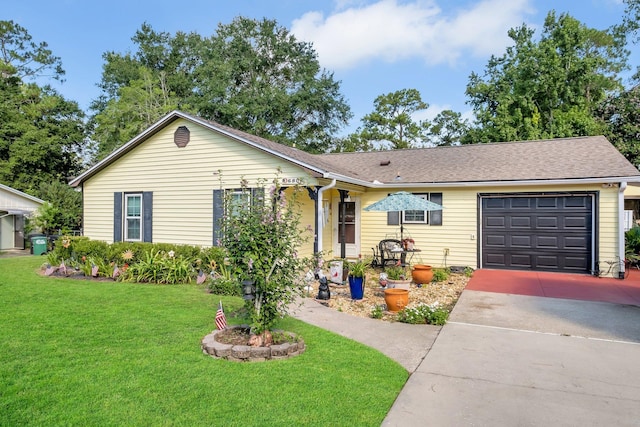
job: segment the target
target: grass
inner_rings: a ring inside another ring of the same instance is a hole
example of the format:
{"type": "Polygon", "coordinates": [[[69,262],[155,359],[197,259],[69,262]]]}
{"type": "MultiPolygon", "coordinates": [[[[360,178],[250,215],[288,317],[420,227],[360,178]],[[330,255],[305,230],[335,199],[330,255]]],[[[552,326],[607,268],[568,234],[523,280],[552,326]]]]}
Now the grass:
{"type": "MultiPolygon", "coordinates": [[[[201,353],[200,340],[215,327],[214,318],[219,297],[205,293],[199,286],[166,286],[117,283],[41,277],[37,272],[43,257],[0,258],[0,425],[88,425],[111,426],[136,425],[241,426],[262,425],[380,425],[408,376],[403,368],[377,351],[329,332],[290,318],[283,320],[279,327],[300,334],[307,344],[307,352],[290,360],[255,363],[240,363],[214,359],[201,353]]],[[[240,322],[228,315],[243,304],[240,298],[222,297],[229,323],[240,322]]]]}

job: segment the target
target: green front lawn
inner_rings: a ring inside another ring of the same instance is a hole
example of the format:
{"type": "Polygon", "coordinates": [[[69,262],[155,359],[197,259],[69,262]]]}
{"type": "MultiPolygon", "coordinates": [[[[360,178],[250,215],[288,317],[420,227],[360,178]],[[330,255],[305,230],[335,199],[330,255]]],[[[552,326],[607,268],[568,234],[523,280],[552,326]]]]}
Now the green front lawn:
{"type": "MultiPolygon", "coordinates": [[[[42,277],[36,273],[45,257],[0,258],[0,425],[87,425],[112,426],[135,425],[225,425],[380,425],[408,376],[403,368],[377,351],[334,334],[293,319],[287,319],[278,327],[300,334],[307,344],[307,352],[287,361],[240,363],[214,359],[201,353],[200,340],[215,327],[214,318],[219,297],[205,293],[200,286],[145,285],[42,277]]],[[[230,312],[242,305],[240,298],[222,297],[229,323],[240,322],[230,317],[230,312]]]]}

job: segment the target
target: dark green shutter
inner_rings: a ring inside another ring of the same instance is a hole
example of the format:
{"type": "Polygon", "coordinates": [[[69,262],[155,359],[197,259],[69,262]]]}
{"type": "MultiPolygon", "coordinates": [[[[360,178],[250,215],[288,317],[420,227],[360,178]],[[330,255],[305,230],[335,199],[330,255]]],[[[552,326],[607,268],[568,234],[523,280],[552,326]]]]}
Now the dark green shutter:
{"type": "Polygon", "coordinates": [[[220,246],[223,235],[222,232],[222,220],[224,213],[224,207],[223,190],[213,190],[213,246],[220,246]]]}
{"type": "Polygon", "coordinates": [[[123,225],[123,221],[122,216],[123,215],[122,206],[123,199],[122,198],[122,192],[114,192],[114,213],[113,236],[113,241],[118,242],[122,241],[123,237],[122,229],[123,225]]]}
{"type": "Polygon", "coordinates": [[[152,242],[152,223],[153,201],[153,192],[142,192],[143,219],[142,224],[143,222],[142,238],[143,242],[152,242]]]}
{"type": "MultiPolygon", "coordinates": [[[[400,212],[398,211],[388,211],[387,214],[387,225],[400,225],[400,212]]],[[[391,194],[389,193],[386,195],[388,196],[391,194]]]]}
{"type": "MultiPolygon", "coordinates": [[[[442,225],[443,218],[443,214],[442,210],[433,211],[429,212],[430,218],[429,216],[429,220],[430,225],[435,225],[439,226],[442,225]]],[[[443,199],[443,193],[430,193],[430,201],[442,205],[443,199]]]]}
{"type": "Polygon", "coordinates": [[[399,218],[400,211],[390,211],[388,212],[387,213],[387,225],[400,225],[399,218]]]}

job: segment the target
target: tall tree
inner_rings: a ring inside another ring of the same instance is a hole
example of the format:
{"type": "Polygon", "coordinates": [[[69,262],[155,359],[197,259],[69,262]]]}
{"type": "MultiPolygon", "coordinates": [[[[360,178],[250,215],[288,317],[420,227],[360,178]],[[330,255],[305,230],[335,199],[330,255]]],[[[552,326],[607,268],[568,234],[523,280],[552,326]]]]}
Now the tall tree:
{"type": "Polygon", "coordinates": [[[640,167],[640,85],[636,85],[630,89],[624,91],[619,94],[611,95],[606,101],[602,103],[598,110],[598,116],[602,119],[606,126],[605,134],[612,143],[627,159],[637,167],[640,167]]]}
{"type": "Polygon", "coordinates": [[[82,210],[82,194],[75,189],[66,184],[56,181],[42,182],[39,187],[36,196],[50,203],[49,209],[48,222],[51,228],[63,230],[63,234],[67,230],[77,230],[81,228],[82,210]]]}
{"type": "Polygon", "coordinates": [[[534,40],[534,31],[525,25],[509,31],[509,36],[514,43],[501,58],[492,57],[489,61],[483,76],[472,72],[466,92],[477,119],[477,126],[465,136],[464,142],[489,142],[589,135],[601,133],[603,129],[595,114],[597,106],[606,98],[607,94],[620,88],[619,72],[627,67],[628,51],[624,50],[625,40],[623,35],[615,31],[602,31],[589,28],[567,14],[561,14],[558,18],[552,10],[546,18],[540,40],[534,40]]]}
{"type": "Polygon", "coordinates": [[[53,55],[46,42],[35,43],[26,29],[13,21],[0,21],[0,77],[15,76],[21,79],[34,79],[38,77],[49,77],[60,81],[65,74],[60,58],[53,55]]]}
{"type": "Polygon", "coordinates": [[[443,110],[431,121],[431,125],[428,130],[428,136],[431,143],[437,146],[449,146],[459,144],[464,136],[468,132],[469,124],[467,119],[463,119],[461,113],[450,110],[443,110]]]}
{"type": "Polygon", "coordinates": [[[35,44],[26,30],[11,21],[0,21],[0,71],[0,182],[31,194],[37,194],[39,183],[57,181],[64,182],[79,171],[82,165],[82,156],[85,145],[85,132],[84,115],[75,102],[66,100],[48,85],[41,87],[34,83],[28,83],[23,80],[46,76],[60,80],[63,73],[59,59],[48,50],[45,43],[35,44]]]}
{"type": "Polygon", "coordinates": [[[171,108],[178,108],[227,125],[312,152],[325,152],[332,142],[332,135],[347,123],[351,113],[332,74],[320,68],[315,52],[310,44],[297,41],[288,31],[272,20],[255,20],[239,17],[227,25],[219,25],[215,34],[208,38],[193,34],[178,33],[174,36],[156,32],[145,23],[133,39],[139,50],[133,55],[106,54],[101,86],[104,92],[94,103],[96,130],[103,154],[125,142],[131,132],[142,131],[147,125],[141,118],[157,115],[171,108]],[[142,105],[139,96],[133,99],[124,96],[123,87],[131,88],[142,85],[146,96],[142,105]],[[118,135],[119,122],[124,118],[130,119],[127,135],[118,135]],[[133,109],[142,114],[133,118],[127,112],[133,109]]]}
{"type": "Polygon", "coordinates": [[[361,139],[370,143],[375,142],[393,149],[404,149],[418,146],[427,139],[428,121],[414,121],[413,114],[428,109],[428,104],[422,101],[421,95],[417,89],[404,89],[379,96],[374,100],[374,111],[362,117],[363,128],[358,131],[361,139]]]}

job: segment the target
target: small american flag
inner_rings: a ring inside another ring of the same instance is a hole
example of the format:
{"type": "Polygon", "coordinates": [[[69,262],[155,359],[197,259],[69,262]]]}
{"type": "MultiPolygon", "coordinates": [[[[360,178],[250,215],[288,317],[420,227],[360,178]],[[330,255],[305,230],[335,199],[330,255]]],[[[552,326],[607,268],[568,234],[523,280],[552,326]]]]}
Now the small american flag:
{"type": "Polygon", "coordinates": [[[215,320],[217,329],[220,330],[226,329],[227,326],[226,317],[224,313],[221,301],[220,300],[215,320]]]}
{"type": "Polygon", "coordinates": [[[48,276],[52,275],[55,270],[55,268],[49,264],[47,264],[44,274],[47,276],[48,276]]]}
{"type": "Polygon", "coordinates": [[[199,271],[197,278],[197,284],[201,284],[205,282],[207,277],[203,272],[204,271],[200,270],[199,271]]]}
{"type": "Polygon", "coordinates": [[[99,270],[98,266],[94,264],[95,265],[92,265],[91,273],[93,277],[96,277],[98,274],[98,270],[99,270]]]}
{"type": "Polygon", "coordinates": [[[66,266],[63,260],[60,265],[59,270],[61,273],[66,275],[67,271],[66,266]]]}
{"type": "Polygon", "coordinates": [[[113,271],[112,278],[116,278],[120,275],[120,271],[117,265],[114,265],[114,269],[113,271]]]}

